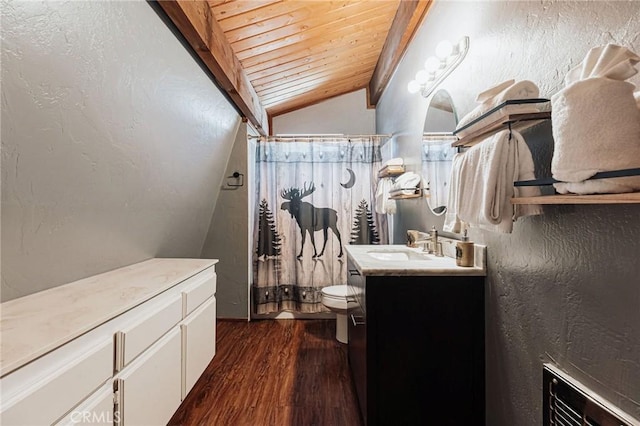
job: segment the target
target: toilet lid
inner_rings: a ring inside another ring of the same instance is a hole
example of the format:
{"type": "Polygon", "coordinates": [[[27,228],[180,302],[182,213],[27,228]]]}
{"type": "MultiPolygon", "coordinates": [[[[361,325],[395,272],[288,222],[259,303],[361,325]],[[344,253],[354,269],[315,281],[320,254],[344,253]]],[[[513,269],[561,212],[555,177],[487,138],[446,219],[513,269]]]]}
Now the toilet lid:
{"type": "Polygon", "coordinates": [[[340,297],[345,298],[347,295],[347,285],[338,285],[334,286],[325,287],[322,289],[322,293],[329,296],[340,297]]]}

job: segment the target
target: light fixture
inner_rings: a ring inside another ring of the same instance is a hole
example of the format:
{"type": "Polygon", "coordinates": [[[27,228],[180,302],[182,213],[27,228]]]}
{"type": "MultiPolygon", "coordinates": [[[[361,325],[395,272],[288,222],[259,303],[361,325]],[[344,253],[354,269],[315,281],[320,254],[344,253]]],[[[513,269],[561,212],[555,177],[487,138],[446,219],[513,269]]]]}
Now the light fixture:
{"type": "Polygon", "coordinates": [[[441,41],[436,48],[436,55],[428,58],[424,64],[424,69],[417,72],[415,79],[409,82],[407,88],[411,94],[420,92],[423,97],[428,97],[435,89],[461,62],[467,54],[469,47],[469,36],[464,36],[457,44],[453,44],[447,40],[441,41]]]}

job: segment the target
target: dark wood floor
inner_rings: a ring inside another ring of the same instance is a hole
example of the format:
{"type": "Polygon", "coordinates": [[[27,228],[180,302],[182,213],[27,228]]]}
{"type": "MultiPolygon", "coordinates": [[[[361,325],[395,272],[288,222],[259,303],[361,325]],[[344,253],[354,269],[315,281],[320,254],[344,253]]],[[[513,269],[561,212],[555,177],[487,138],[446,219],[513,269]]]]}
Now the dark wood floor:
{"type": "Polygon", "coordinates": [[[335,321],[325,320],[266,320],[247,322],[219,320],[217,327],[217,351],[215,357],[171,420],[169,425],[260,426],[308,426],[312,425],[331,426],[360,426],[360,421],[356,397],[349,370],[346,347],[335,340],[335,321]]]}

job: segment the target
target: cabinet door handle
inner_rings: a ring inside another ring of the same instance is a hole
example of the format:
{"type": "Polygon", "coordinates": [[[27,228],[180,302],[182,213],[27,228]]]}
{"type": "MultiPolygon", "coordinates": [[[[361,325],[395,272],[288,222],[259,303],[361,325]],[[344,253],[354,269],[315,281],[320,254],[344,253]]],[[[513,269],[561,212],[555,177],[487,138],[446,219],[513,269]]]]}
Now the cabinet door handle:
{"type": "Polygon", "coordinates": [[[360,274],[358,270],[354,269],[349,269],[348,272],[349,270],[349,275],[352,276],[359,276],[360,274]]]}
{"type": "Polygon", "coordinates": [[[351,315],[351,319],[354,326],[365,325],[364,317],[357,317],[358,319],[352,314],[351,315]]]}

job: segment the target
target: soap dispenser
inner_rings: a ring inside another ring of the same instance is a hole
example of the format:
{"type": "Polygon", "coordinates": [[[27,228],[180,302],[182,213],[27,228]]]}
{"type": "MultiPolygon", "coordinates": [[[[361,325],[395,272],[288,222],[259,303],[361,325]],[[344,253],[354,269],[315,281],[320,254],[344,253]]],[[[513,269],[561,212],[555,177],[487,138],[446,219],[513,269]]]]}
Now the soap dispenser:
{"type": "Polygon", "coordinates": [[[462,241],[459,241],[456,245],[456,265],[464,267],[474,267],[474,243],[470,241],[467,233],[467,229],[465,229],[463,234],[462,241]]]}

